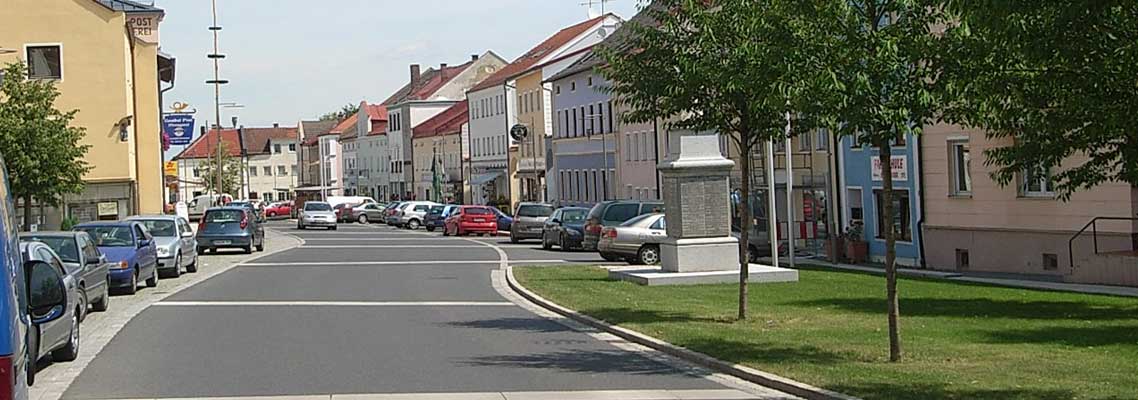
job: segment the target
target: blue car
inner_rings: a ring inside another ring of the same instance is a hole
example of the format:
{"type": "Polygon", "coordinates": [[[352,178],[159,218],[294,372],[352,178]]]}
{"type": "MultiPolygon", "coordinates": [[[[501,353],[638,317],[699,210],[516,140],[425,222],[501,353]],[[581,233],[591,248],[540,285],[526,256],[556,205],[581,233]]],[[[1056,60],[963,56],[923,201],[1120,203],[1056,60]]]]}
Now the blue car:
{"type": "Polygon", "coordinates": [[[513,222],[513,218],[495,207],[489,207],[497,215],[498,231],[510,231],[513,222]]]}
{"type": "Polygon", "coordinates": [[[28,400],[28,386],[35,382],[35,364],[29,351],[29,333],[43,325],[59,319],[65,315],[70,306],[66,297],[67,290],[64,283],[62,274],[49,264],[40,261],[22,262],[19,246],[13,202],[8,187],[6,170],[0,157],[0,277],[0,338],[0,383],[0,398],[18,400],[28,400]]]}
{"type": "Polygon", "coordinates": [[[158,262],[156,242],[140,221],[120,221],[118,222],[93,222],[76,225],[72,230],[85,232],[94,240],[98,248],[115,267],[110,269],[109,278],[110,287],[123,290],[127,294],[135,294],[140,279],[145,279],[147,287],[156,287],[159,279],[157,266],[158,262]]]}

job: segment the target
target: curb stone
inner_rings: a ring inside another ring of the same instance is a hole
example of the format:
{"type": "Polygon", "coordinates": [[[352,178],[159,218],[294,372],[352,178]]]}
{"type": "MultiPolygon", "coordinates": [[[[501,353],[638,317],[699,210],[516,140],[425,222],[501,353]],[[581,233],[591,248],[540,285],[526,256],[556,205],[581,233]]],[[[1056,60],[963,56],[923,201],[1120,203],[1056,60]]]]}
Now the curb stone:
{"type": "Polygon", "coordinates": [[[509,287],[524,298],[547,309],[579,322],[622,338],[716,371],[807,399],[816,400],[861,400],[856,397],[813,386],[752,368],[723,361],[702,353],[696,352],[629,329],[620,327],[561,306],[528,290],[517,281],[513,273],[513,267],[505,267],[505,273],[509,287]]]}

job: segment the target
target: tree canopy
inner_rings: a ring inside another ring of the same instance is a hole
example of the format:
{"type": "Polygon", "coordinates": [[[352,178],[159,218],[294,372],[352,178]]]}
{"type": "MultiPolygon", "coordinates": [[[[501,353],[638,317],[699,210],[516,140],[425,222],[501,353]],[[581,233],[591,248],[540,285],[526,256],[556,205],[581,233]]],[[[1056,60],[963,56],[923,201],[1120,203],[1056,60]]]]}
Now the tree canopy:
{"type": "Polygon", "coordinates": [[[326,113],[320,116],[318,120],[325,121],[341,121],[357,113],[359,109],[359,104],[346,104],[336,111],[326,113]]]}
{"type": "Polygon", "coordinates": [[[243,173],[244,166],[239,158],[233,157],[229,155],[226,144],[223,141],[220,145],[220,160],[214,153],[199,164],[200,174],[202,180],[201,184],[205,187],[206,191],[221,194],[233,194],[238,192],[243,185],[243,173]],[[220,188],[217,184],[217,177],[216,172],[219,165],[221,166],[221,183],[220,188]]]}

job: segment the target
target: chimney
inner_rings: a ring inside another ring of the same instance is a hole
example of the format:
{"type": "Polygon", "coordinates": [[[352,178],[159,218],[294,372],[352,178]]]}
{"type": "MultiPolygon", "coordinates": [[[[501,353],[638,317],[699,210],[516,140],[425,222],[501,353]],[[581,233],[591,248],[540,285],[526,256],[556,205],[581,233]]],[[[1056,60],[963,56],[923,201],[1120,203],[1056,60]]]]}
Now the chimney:
{"type": "Polygon", "coordinates": [[[447,63],[440,63],[440,75],[443,80],[447,80],[447,63]]]}
{"type": "Polygon", "coordinates": [[[479,59],[479,55],[477,54],[472,54],[471,57],[471,61],[477,61],[479,59]]]}
{"type": "Polygon", "coordinates": [[[272,125],[273,125],[273,128],[279,128],[279,123],[274,122],[272,125]]]}
{"type": "Polygon", "coordinates": [[[420,78],[420,64],[410,64],[410,83],[413,88],[418,86],[420,78]]]}

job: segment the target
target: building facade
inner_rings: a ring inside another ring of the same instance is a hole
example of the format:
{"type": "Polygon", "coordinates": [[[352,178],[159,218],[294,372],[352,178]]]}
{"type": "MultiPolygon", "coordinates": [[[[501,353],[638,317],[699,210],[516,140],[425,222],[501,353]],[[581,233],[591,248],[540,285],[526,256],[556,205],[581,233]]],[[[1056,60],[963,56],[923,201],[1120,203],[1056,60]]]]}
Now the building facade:
{"type": "MultiPolygon", "coordinates": [[[[178,198],[188,202],[199,196],[208,194],[204,181],[216,179],[211,175],[207,175],[205,165],[217,155],[219,142],[226,156],[236,159],[241,159],[241,142],[238,131],[234,129],[208,129],[172,159],[178,164],[178,198]]],[[[230,193],[230,195],[239,196],[239,194],[230,193]]],[[[242,174],[242,179],[246,175],[242,174]]]]}
{"type": "Polygon", "coordinates": [[[618,122],[612,99],[601,88],[606,82],[589,67],[575,72],[568,70],[552,80],[553,93],[554,135],[552,139],[552,175],[556,176],[556,203],[563,206],[590,206],[598,202],[618,198],[615,190],[618,186],[614,180],[616,175],[618,146],[618,122]]]}
{"type": "Polygon", "coordinates": [[[294,127],[283,127],[275,126],[271,128],[242,128],[243,142],[246,147],[246,168],[245,177],[247,198],[269,202],[291,200],[294,196],[295,189],[299,187],[298,144],[298,129],[294,127]]]}
{"type": "Polygon", "coordinates": [[[463,197],[461,136],[462,128],[468,121],[468,105],[466,101],[461,101],[414,128],[413,140],[415,175],[415,198],[443,203],[453,203],[463,197]]]}
{"type": "Polygon", "coordinates": [[[116,219],[139,213],[161,213],[164,209],[163,151],[161,141],[161,91],[172,84],[174,76],[174,58],[159,52],[159,28],[165,12],[156,7],[114,0],[79,1],[69,0],[45,2],[7,2],[4,8],[4,23],[0,25],[0,36],[3,46],[17,50],[11,54],[0,54],[0,63],[23,62],[28,64],[30,78],[54,80],[60,94],[54,105],[62,111],[79,110],[72,124],[86,128],[87,134],[80,142],[91,146],[84,158],[92,168],[83,178],[87,187],[79,194],[64,196],[62,209],[45,208],[39,222],[57,228],[65,216],[84,221],[100,219],[116,219]]]}
{"type": "Polygon", "coordinates": [[[922,216],[920,182],[922,178],[916,166],[920,163],[919,152],[920,144],[917,137],[907,134],[902,141],[894,141],[890,154],[893,171],[893,203],[895,212],[891,222],[884,216],[881,198],[882,183],[880,153],[876,147],[865,143],[859,143],[852,137],[840,137],[841,183],[842,230],[858,225],[862,226],[862,238],[868,245],[869,261],[884,263],[885,251],[885,230],[892,226],[896,239],[896,261],[899,265],[914,266],[922,265],[920,248],[922,235],[919,224],[922,216]]]}
{"type": "Polygon", "coordinates": [[[367,196],[380,201],[384,201],[389,198],[388,190],[390,182],[388,178],[388,144],[386,132],[387,128],[387,108],[381,105],[374,105],[362,102],[359,108],[357,119],[357,137],[356,141],[358,148],[356,152],[357,190],[360,195],[367,196]]]}

